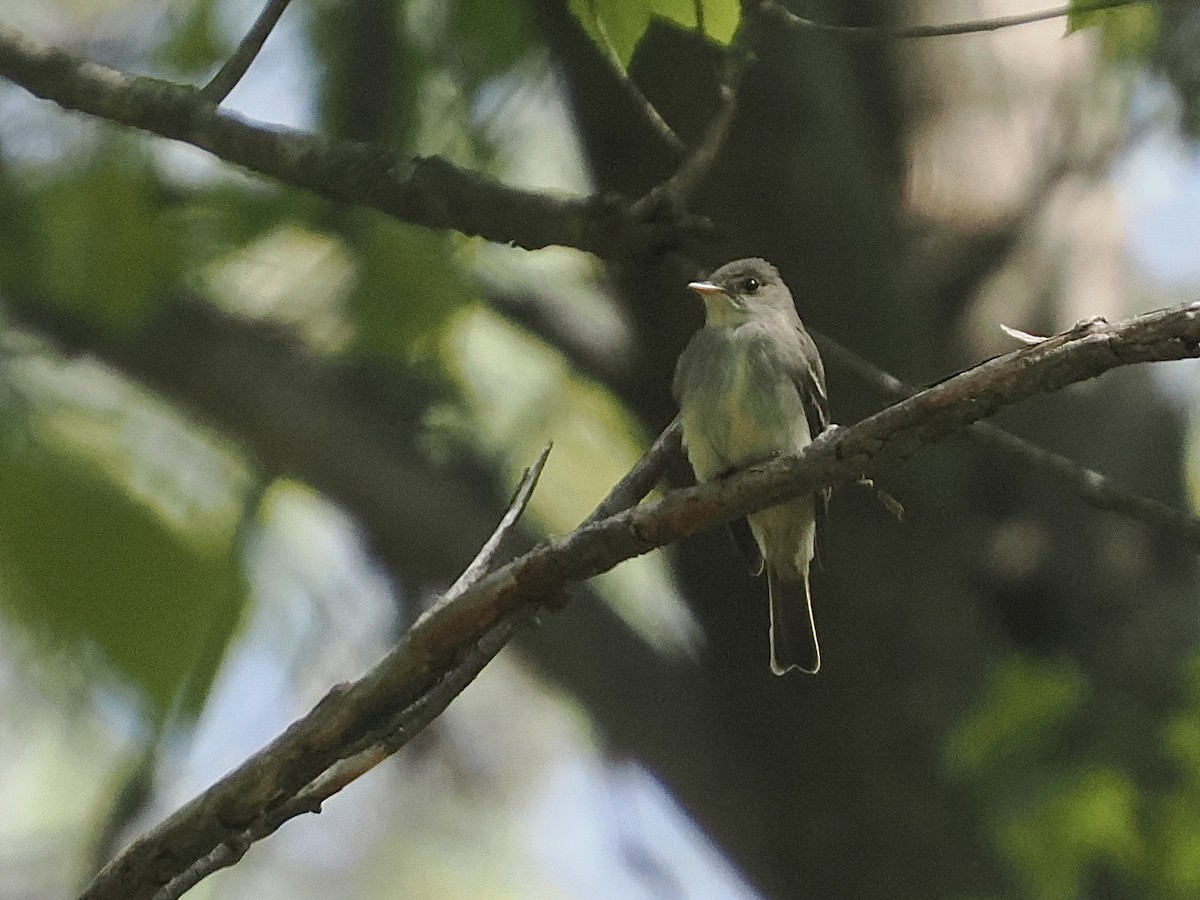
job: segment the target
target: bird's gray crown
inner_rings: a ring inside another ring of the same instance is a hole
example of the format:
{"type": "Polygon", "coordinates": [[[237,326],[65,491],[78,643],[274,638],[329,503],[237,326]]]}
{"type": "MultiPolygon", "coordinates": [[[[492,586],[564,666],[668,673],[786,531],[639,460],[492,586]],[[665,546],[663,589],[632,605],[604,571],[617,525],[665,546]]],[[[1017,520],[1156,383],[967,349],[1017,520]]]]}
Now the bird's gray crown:
{"type": "Polygon", "coordinates": [[[755,290],[746,290],[753,282],[760,286],[767,285],[782,285],[782,280],[776,267],[762,258],[747,258],[730,262],[722,266],[711,274],[709,281],[731,294],[740,294],[753,293],[755,290]]]}
{"type": "Polygon", "coordinates": [[[713,272],[708,281],[724,294],[735,309],[742,309],[751,312],[763,309],[773,309],[794,314],[792,295],[774,265],[761,258],[746,258],[727,263],[713,272]]]}

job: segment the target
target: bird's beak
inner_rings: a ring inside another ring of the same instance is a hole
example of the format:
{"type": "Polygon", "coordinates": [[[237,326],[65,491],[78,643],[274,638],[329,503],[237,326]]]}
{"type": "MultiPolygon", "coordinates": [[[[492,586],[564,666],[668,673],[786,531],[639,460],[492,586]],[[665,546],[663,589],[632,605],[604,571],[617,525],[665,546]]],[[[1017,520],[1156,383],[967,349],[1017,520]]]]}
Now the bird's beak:
{"type": "Polygon", "coordinates": [[[696,281],[688,284],[688,288],[698,294],[703,298],[709,295],[719,294],[723,294],[724,290],[711,282],[703,281],[696,281]]]}
{"type": "Polygon", "coordinates": [[[706,323],[711,324],[716,324],[725,320],[734,307],[734,299],[726,290],[711,282],[705,281],[696,281],[688,284],[688,288],[697,294],[704,303],[706,323]]]}

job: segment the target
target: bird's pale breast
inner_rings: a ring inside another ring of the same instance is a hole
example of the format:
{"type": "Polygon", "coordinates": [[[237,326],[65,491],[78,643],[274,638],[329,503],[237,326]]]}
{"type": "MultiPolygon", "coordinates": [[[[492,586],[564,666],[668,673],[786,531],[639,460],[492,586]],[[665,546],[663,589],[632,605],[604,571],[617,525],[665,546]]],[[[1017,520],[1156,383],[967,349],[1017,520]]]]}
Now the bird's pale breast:
{"type": "Polygon", "coordinates": [[[690,460],[700,480],[709,480],[779,454],[795,452],[809,443],[811,438],[801,398],[773,340],[752,322],[735,328],[701,329],[681,357],[679,384],[687,387],[680,400],[684,438],[690,460]]]}

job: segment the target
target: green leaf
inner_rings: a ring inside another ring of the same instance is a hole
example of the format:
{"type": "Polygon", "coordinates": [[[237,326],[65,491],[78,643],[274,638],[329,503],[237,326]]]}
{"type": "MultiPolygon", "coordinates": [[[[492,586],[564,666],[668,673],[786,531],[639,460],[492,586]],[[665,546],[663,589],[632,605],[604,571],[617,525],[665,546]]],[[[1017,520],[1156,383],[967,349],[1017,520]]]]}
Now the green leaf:
{"type": "Polygon", "coordinates": [[[476,290],[463,273],[456,254],[456,237],[449,234],[372,217],[351,239],[359,255],[358,281],[351,295],[350,309],[355,323],[358,347],[370,355],[410,357],[434,352],[448,321],[459,308],[478,299],[476,290]]]}
{"type": "MultiPolygon", "coordinates": [[[[526,513],[527,521],[550,534],[570,532],[641,455],[648,441],[633,417],[605,387],[578,376],[559,351],[489,309],[481,306],[462,311],[448,331],[442,352],[445,370],[458,387],[461,420],[444,408],[434,426],[458,426],[478,454],[498,460],[515,485],[519,473],[549,441],[555,447],[526,513]]],[[[691,647],[695,626],[680,600],[662,555],[647,555],[598,576],[594,584],[619,615],[646,640],[667,654],[691,647]]]]}
{"type": "Polygon", "coordinates": [[[1200,657],[1195,657],[1185,666],[1182,679],[1185,690],[1181,708],[1163,725],[1162,742],[1167,755],[1179,768],[1183,782],[1190,791],[1200,793],[1200,657]]]}
{"type": "Polygon", "coordinates": [[[652,5],[654,13],[685,28],[699,28],[707,37],[724,46],[730,42],[740,22],[741,6],[737,0],[667,0],[656,0],[652,5]]]}
{"type": "Polygon", "coordinates": [[[177,707],[188,713],[197,712],[245,601],[245,592],[236,564],[229,553],[199,552],[110,482],[54,454],[17,453],[6,446],[0,458],[0,605],[43,641],[77,655],[93,647],[124,680],[140,689],[155,720],[177,707]]]}
{"type": "Polygon", "coordinates": [[[159,48],[158,55],[166,63],[185,73],[200,72],[211,68],[222,62],[233,50],[219,36],[214,12],[215,0],[194,0],[189,4],[186,18],[171,31],[169,39],[159,48]]]}
{"type": "Polygon", "coordinates": [[[623,70],[627,69],[637,45],[650,23],[649,4],[638,0],[570,0],[569,6],[594,42],[605,52],[614,56],[623,70]]]}
{"type": "Polygon", "coordinates": [[[242,459],[216,440],[197,432],[180,414],[101,365],[88,360],[64,361],[33,351],[15,351],[3,360],[0,420],[0,610],[44,644],[71,658],[98,659],[101,664],[89,668],[101,677],[115,672],[123,690],[136,687],[156,720],[170,711],[194,712],[199,708],[246,599],[236,539],[254,482],[242,459]]]}
{"type": "Polygon", "coordinates": [[[1143,61],[1148,59],[1158,40],[1160,17],[1155,4],[1139,3],[1105,10],[1091,9],[1095,0],[1071,0],[1067,21],[1067,34],[1094,27],[1098,31],[1105,56],[1111,61],[1143,61]]]}
{"type": "Polygon", "coordinates": [[[1025,877],[1031,889],[1027,896],[1052,900],[1085,896],[1087,866],[1096,863],[1117,866],[1126,871],[1136,870],[1146,854],[1138,829],[1138,790],[1126,775],[1113,769],[1099,768],[1082,773],[1048,797],[1032,812],[1002,829],[1001,846],[1025,877]]]}
{"type": "Polygon", "coordinates": [[[525,4],[514,4],[498,7],[494,0],[456,0],[450,24],[457,61],[466,79],[468,90],[474,90],[485,81],[505,73],[532,51],[535,45],[533,31],[527,18],[525,4]]]}
{"type": "Polygon", "coordinates": [[[569,7],[591,37],[605,52],[613,54],[622,68],[627,69],[638,44],[655,16],[689,29],[699,28],[698,15],[702,16],[704,34],[722,45],[729,44],[740,20],[740,6],[737,0],[569,0],[569,7]]]}
{"type": "Polygon", "coordinates": [[[948,735],[945,748],[946,766],[958,778],[976,778],[1010,770],[1014,761],[1034,755],[1054,743],[1054,739],[1080,710],[1086,699],[1086,680],[1070,663],[1051,663],[1013,657],[995,667],[979,705],[948,735]]]}
{"type": "Polygon", "coordinates": [[[36,198],[38,268],[35,285],[39,293],[95,321],[121,330],[139,324],[176,282],[183,262],[180,242],[160,199],[160,186],[146,168],[117,161],[101,161],[76,174],[53,183],[36,198]]]}
{"type": "Polygon", "coordinates": [[[1182,793],[1168,797],[1163,804],[1156,825],[1151,872],[1158,891],[1147,892],[1147,896],[1191,898],[1200,896],[1200,819],[1196,817],[1197,799],[1196,793],[1182,793]]]}

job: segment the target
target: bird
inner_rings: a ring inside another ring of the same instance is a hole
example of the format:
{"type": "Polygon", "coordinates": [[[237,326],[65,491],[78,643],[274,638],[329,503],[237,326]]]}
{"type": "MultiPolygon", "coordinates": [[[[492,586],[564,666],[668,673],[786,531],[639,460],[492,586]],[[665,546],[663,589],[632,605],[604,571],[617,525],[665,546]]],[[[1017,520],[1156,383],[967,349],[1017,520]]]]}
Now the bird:
{"type": "MultiPolygon", "coordinates": [[[[693,335],[677,361],[672,390],[679,407],[684,448],[699,483],[709,482],[780,455],[797,453],[830,425],[824,368],[816,346],[800,320],[791,293],[774,266],[762,258],[733,260],[714,271],[707,280],[690,282],[687,287],[702,298],[705,310],[705,324],[693,335]]],[[[794,669],[815,675],[822,666],[809,585],[809,568],[814,557],[818,506],[824,503],[824,495],[804,495],[753,514],[730,525],[736,542],[746,555],[753,575],[767,573],[770,617],[770,667],[777,676],[794,669]]]]}

